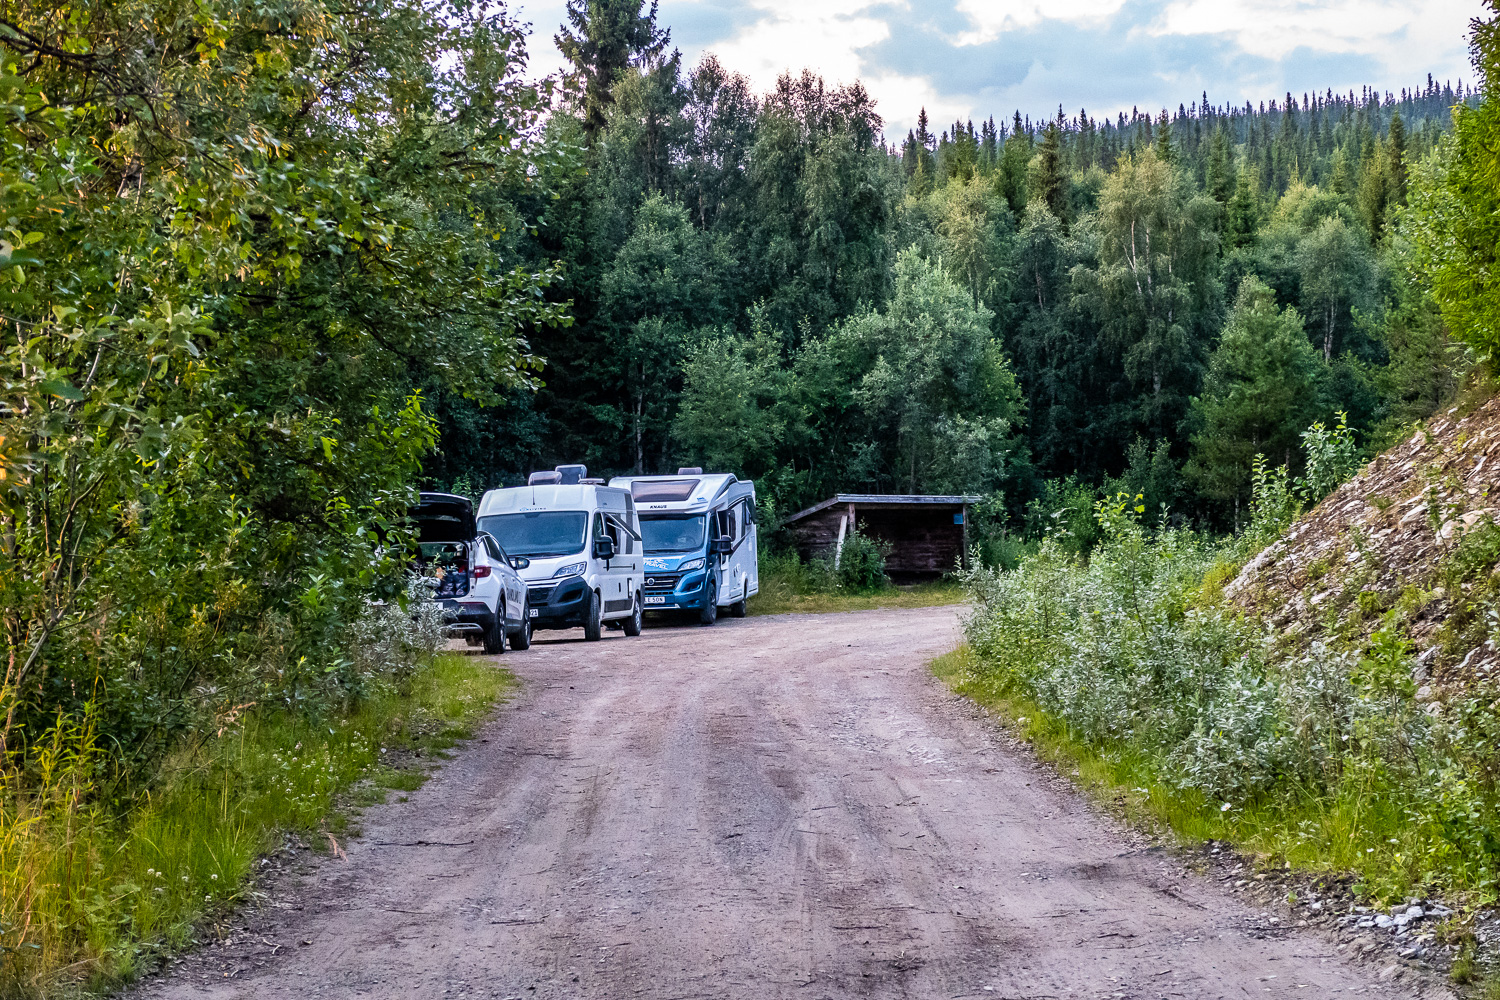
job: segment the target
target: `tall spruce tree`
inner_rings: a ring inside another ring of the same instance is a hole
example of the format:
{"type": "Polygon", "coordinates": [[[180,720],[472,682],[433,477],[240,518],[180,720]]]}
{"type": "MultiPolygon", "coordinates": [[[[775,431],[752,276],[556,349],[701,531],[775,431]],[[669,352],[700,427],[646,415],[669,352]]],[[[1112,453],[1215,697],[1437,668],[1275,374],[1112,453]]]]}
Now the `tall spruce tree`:
{"type": "Polygon", "coordinates": [[[1236,187],[1236,182],[1233,155],[1230,149],[1225,129],[1221,124],[1214,130],[1207,167],[1205,187],[1209,195],[1222,205],[1228,206],[1236,187]]]}
{"type": "Polygon", "coordinates": [[[630,64],[663,54],[670,42],[670,30],[656,25],[657,0],[652,0],[649,10],[643,12],[644,0],[568,0],[566,13],[571,26],[563,25],[553,39],[558,48],[582,78],[585,87],[583,124],[586,137],[591,141],[606,124],[606,109],[614,102],[613,89],[619,76],[630,64]]]}
{"type": "Polygon", "coordinates": [[[1202,393],[1193,399],[1191,413],[1193,454],[1183,472],[1206,494],[1217,499],[1233,501],[1245,497],[1249,484],[1255,455],[1266,455],[1272,464],[1287,463],[1298,448],[1298,435],[1315,415],[1316,387],[1320,373],[1317,355],[1306,337],[1301,318],[1293,308],[1278,309],[1274,292],[1253,276],[1243,282],[1223,334],[1209,361],[1202,393]]]}
{"type": "Polygon", "coordinates": [[[1030,169],[1029,186],[1029,200],[1046,206],[1067,227],[1067,179],[1064,172],[1061,149],[1061,130],[1055,122],[1047,124],[1043,132],[1043,138],[1030,169]]]}

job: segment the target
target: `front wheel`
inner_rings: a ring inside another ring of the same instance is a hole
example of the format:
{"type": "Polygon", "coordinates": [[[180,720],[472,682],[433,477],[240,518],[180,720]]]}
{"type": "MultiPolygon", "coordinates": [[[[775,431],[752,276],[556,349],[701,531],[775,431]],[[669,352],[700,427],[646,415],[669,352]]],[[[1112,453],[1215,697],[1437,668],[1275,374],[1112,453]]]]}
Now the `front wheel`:
{"type": "Polygon", "coordinates": [[[590,591],[588,608],[583,626],[586,641],[598,641],[602,636],[603,627],[602,614],[602,602],[597,592],[590,591]]]}
{"type": "Polygon", "coordinates": [[[503,653],[505,649],[505,609],[503,601],[498,608],[494,625],[483,633],[482,647],[485,654],[492,655],[503,653]]]}
{"type": "Polygon", "coordinates": [[[699,623],[703,625],[713,625],[716,621],[718,616],[717,593],[717,582],[711,579],[708,584],[704,605],[699,610],[699,623]]]}
{"type": "Polygon", "coordinates": [[[643,629],[643,610],[641,596],[637,593],[634,599],[634,606],[632,616],[623,622],[623,629],[626,636],[639,636],[643,629]]]}
{"type": "Polygon", "coordinates": [[[534,627],[530,615],[529,604],[523,605],[521,623],[517,630],[511,633],[509,640],[510,648],[515,651],[521,651],[529,649],[532,641],[534,627]]]}

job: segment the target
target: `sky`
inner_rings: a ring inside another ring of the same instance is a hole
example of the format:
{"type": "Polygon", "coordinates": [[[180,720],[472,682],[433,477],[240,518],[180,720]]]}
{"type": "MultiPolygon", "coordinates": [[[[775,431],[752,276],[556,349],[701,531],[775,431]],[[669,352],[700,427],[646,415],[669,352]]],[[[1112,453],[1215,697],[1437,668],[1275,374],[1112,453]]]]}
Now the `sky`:
{"type": "MultiPolygon", "coordinates": [[[[936,130],[955,120],[1008,119],[1015,109],[1036,119],[1053,117],[1060,103],[1071,118],[1084,108],[1093,117],[1190,105],[1206,91],[1213,105],[1275,99],[1287,92],[1359,91],[1366,83],[1383,91],[1423,85],[1429,72],[1438,80],[1472,80],[1466,44],[1469,19],[1484,12],[1478,0],[973,0],[660,0],[658,23],[668,27],[689,68],[710,52],[764,93],[783,71],[811,68],[832,84],[861,80],[875,98],[892,142],[904,136],[925,106],[936,130]]],[[[510,0],[511,14],[534,25],[530,47],[534,74],[556,72],[564,63],[551,38],[565,18],[565,0],[510,0]]]]}

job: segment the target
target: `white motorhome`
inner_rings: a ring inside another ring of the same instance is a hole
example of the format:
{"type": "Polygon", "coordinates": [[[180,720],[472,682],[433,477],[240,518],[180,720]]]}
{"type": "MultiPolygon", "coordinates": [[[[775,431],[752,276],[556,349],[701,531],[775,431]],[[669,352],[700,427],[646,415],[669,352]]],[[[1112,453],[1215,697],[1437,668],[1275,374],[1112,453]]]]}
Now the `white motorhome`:
{"type": "Polygon", "coordinates": [[[478,519],[479,529],[492,535],[509,554],[530,561],[519,573],[528,585],[528,614],[536,629],[584,628],[586,639],[599,640],[605,626],[622,628],[627,635],[639,635],[643,626],[643,554],[636,506],[629,490],[602,485],[602,480],[587,480],[584,466],[559,466],[555,472],[533,473],[527,486],[492,490],[482,497],[478,519]]]}
{"type": "Polygon", "coordinates": [[[638,514],[645,551],[644,597],[646,610],[695,610],[704,625],[715,622],[722,606],[734,617],[744,617],[748,599],[758,592],[758,538],[754,484],[729,474],[703,474],[702,468],[681,468],[675,476],[615,477],[609,485],[630,491],[638,514]]]}

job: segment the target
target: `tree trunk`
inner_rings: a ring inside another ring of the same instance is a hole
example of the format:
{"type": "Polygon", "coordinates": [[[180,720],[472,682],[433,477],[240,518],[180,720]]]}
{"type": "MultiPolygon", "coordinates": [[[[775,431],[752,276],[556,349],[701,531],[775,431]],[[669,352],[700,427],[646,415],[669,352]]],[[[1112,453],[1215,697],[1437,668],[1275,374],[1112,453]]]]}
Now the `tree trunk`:
{"type": "Polygon", "coordinates": [[[634,470],[636,475],[643,475],[643,432],[642,427],[643,421],[644,393],[640,391],[637,395],[634,419],[635,465],[634,470]]]}

